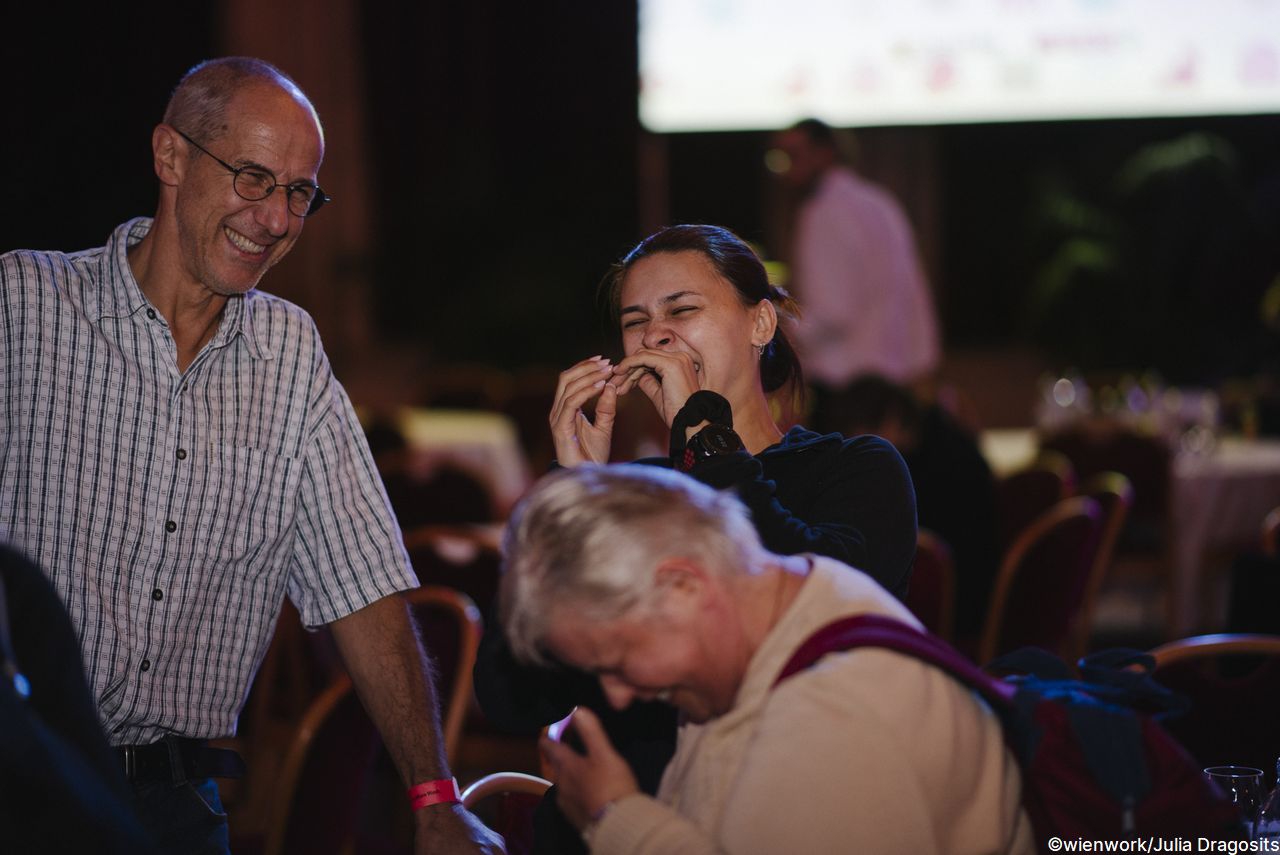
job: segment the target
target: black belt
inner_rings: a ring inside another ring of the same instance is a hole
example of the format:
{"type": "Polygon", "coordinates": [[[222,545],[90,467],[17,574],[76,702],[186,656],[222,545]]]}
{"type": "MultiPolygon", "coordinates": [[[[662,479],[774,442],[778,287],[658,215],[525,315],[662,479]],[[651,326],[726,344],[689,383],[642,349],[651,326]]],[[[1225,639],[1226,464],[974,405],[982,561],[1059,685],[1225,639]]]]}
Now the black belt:
{"type": "Polygon", "coordinates": [[[163,781],[176,783],[213,777],[238,778],[245,774],[246,768],[243,760],[236,751],[209,747],[204,740],[183,738],[168,735],[160,741],[147,745],[116,746],[114,750],[121,763],[125,778],[132,783],[163,781]]]}

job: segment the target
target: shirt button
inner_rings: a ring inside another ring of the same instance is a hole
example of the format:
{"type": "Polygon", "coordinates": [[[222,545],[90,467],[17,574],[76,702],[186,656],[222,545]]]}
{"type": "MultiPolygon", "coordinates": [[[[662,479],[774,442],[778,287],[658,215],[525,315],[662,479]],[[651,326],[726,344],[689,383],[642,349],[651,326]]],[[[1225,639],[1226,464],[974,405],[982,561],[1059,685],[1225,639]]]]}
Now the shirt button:
{"type": "Polygon", "coordinates": [[[144,659],[140,666],[140,671],[145,672],[149,670],[151,666],[150,659],[144,659]]]}
{"type": "Polygon", "coordinates": [[[146,313],[149,319],[155,320],[156,316],[156,313],[154,309],[149,308],[146,313]]]}
{"type": "Polygon", "coordinates": [[[164,595],[161,589],[157,587],[153,591],[151,595],[153,600],[158,601],[162,600],[164,595]]]}
{"type": "Polygon", "coordinates": [[[176,521],[170,520],[165,523],[165,527],[166,531],[171,533],[176,531],[177,526],[176,521]]]}
{"type": "Polygon", "coordinates": [[[187,457],[187,450],[180,448],[176,452],[176,456],[178,460],[185,460],[187,457]]]}

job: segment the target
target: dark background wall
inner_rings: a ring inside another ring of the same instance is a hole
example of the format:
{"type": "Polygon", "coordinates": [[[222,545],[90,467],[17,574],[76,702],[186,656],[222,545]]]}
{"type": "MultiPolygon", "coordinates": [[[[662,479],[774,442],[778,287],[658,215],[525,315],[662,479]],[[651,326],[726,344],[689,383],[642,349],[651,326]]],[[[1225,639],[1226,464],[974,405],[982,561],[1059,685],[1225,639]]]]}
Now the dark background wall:
{"type": "MultiPolygon", "coordinates": [[[[389,0],[357,6],[359,27],[348,39],[364,70],[372,237],[368,256],[369,314],[375,340],[420,352],[425,364],[562,365],[605,347],[593,292],[607,265],[642,235],[641,198],[666,199],[668,221],[720,221],[777,253],[768,185],[762,165],[765,133],[690,134],[662,139],[657,174],[638,168],[641,132],[635,116],[635,9],[633,3],[467,4],[389,0]]],[[[1171,374],[1211,379],[1269,363],[1273,338],[1258,319],[1258,301],[1277,273],[1280,116],[880,129],[865,130],[868,173],[902,192],[922,234],[951,350],[1030,343],[1053,360],[1105,367],[1164,363],[1171,374]]],[[[81,248],[100,244],[114,225],[155,206],[147,139],[174,82],[191,63],[227,51],[221,4],[204,0],[173,6],[145,0],[120,6],[27,5],[4,12],[8,37],[0,66],[5,98],[0,247],[81,248]]]]}

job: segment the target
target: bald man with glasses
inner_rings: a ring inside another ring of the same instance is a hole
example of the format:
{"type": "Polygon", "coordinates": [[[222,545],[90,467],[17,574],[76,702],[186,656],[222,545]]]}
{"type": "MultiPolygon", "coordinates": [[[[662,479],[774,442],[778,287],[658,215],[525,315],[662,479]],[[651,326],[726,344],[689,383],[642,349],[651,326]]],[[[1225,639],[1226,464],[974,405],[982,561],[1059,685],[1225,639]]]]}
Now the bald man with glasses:
{"type": "Polygon", "coordinates": [[[306,220],[330,200],[316,181],[324,152],[323,131],[312,104],[292,80],[260,59],[225,58],[198,65],[181,80],[151,141],[160,199],[154,216],[122,223],[103,247],[76,253],[17,251],[0,256],[0,315],[5,327],[0,357],[0,535],[42,566],[73,619],[100,720],[133,791],[135,810],[164,852],[225,853],[229,836],[214,780],[241,772],[238,758],[207,746],[208,740],[232,734],[254,673],[266,650],[284,597],[288,595],[309,627],[329,626],[360,695],[410,787],[419,852],[500,851],[498,840],[457,803],[439,732],[437,704],[426,661],[398,592],[418,585],[358,423],[307,313],[256,288],[266,272],[290,251],[306,220]]]}

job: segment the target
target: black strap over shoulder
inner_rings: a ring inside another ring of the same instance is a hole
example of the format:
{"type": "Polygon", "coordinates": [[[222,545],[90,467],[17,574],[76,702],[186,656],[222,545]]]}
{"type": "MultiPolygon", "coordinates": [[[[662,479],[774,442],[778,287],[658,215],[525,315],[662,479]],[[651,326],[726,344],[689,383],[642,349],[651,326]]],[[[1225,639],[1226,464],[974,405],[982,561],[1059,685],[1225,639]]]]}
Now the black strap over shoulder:
{"type": "Polygon", "coordinates": [[[680,460],[687,442],[686,433],[689,428],[704,421],[733,428],[733,417],[731,405],[724,397],[710,390],[699,390],[690,395],[685,404],[675,416],[671,426],[669,451],[672,462],[680,460]]]}

